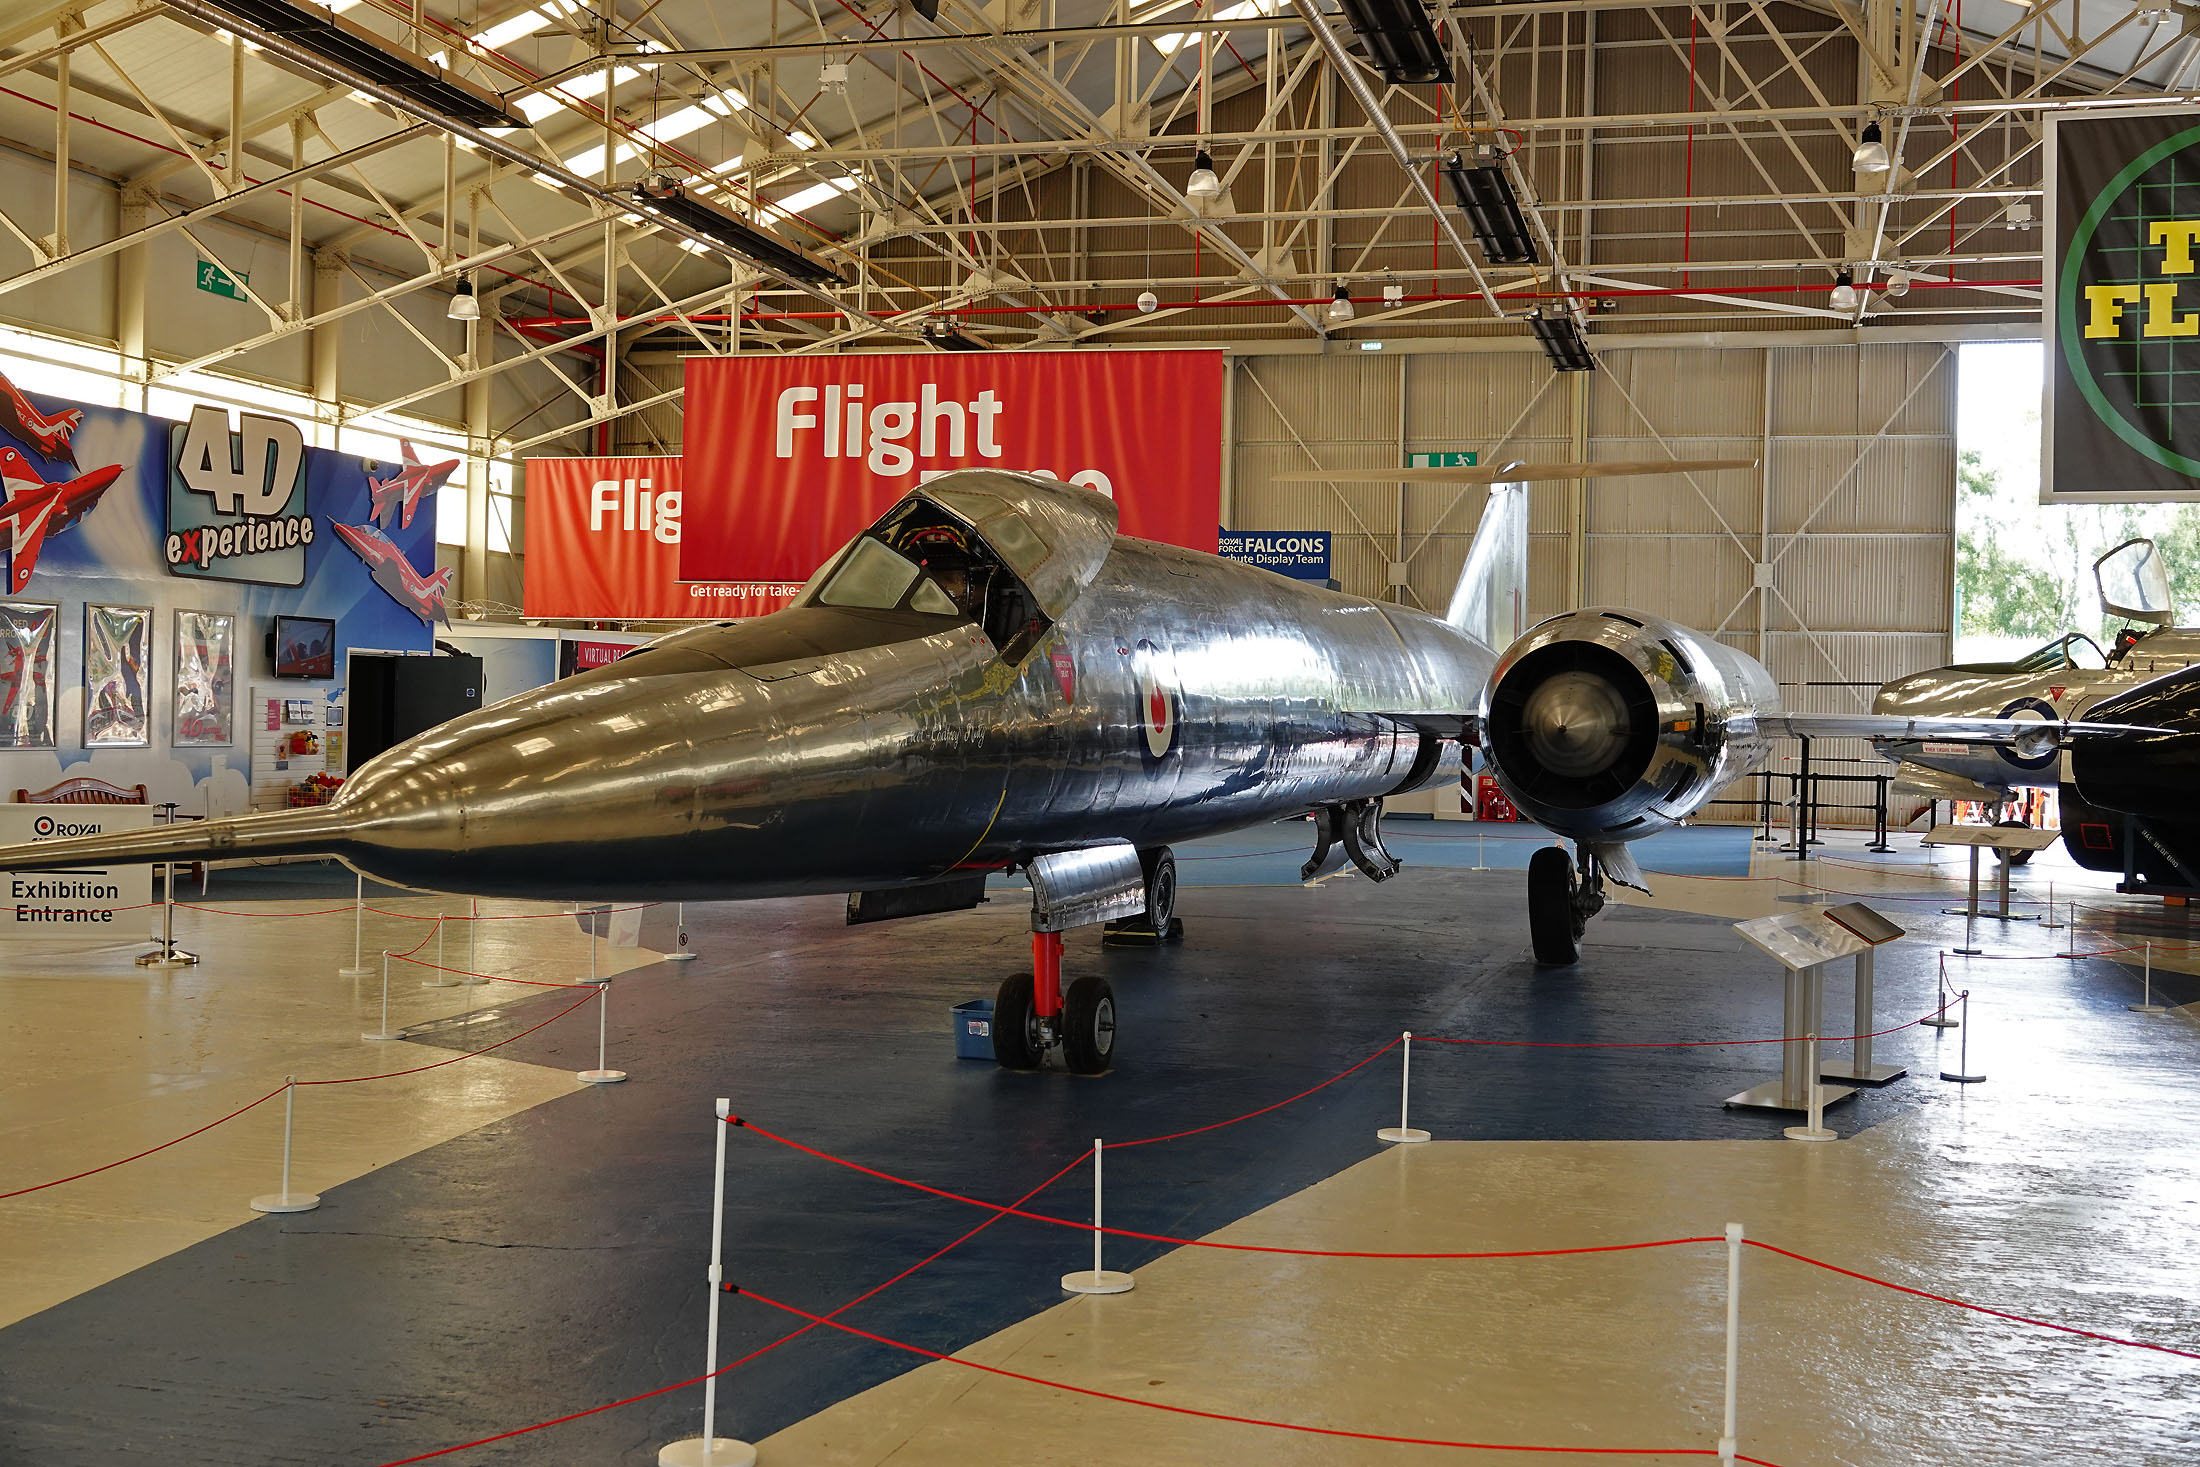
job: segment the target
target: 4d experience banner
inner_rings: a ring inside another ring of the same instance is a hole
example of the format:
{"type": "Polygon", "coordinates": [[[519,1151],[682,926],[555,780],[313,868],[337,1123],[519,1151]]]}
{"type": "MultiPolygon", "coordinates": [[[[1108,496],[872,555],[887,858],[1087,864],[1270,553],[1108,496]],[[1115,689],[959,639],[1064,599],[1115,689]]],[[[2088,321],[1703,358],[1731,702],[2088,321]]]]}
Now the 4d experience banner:
{"type": "Polygon", "coordinates": [[[1101,492],[1116,500],[1123,534],[1215,552],[1219,517],[1224,359],[1219,351],[944,353],[689,357],[686,367],[683,520],[679,567],[685,581],[805,582],[825,560],[925,478],[951,468],[981,467],[1040,473],[1101,492]]]}
{"type": "Polygon", "coordinates": [[[2049,114],[2046,137],[2046,201],[2050,235],[2044,255],[2043,305],[2046,358],[2041,502],[2072,503],[2200,498],[2200,229],[2200,113],[2184,109],[2076,117],[2049,114]]]}
{"type": "Polygon", "coordinates": [[[536,457],[526,462],[527,552],[524,565],[523,610],[527,617],[577,619],[706,619],[759,616],[784,608],[803,582],[680,581],[680,551],[686,526],[683,462],[674,456],[536,457]]]}

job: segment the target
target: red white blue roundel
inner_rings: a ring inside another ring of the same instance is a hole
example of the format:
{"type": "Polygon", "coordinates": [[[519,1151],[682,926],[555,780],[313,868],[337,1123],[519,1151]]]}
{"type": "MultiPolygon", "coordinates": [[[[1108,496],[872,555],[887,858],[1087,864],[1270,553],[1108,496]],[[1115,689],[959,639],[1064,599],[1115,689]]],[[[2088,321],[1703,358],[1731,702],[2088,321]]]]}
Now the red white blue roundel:
{"type": "MultiPolygon", "coordinates": [[[[2058,721],[2062,716],[2051,703],[2036,697],[2026,696],[2014,700],[1998,714],[1999,718],[2021,721],[2039,720],[2045,722],[2058,721]]],[[[2044,769],[2061,757],[2059,748],[2050,747],[2044,754],[2029,756],[2021,755],[2010,745],[1998,745],[1995,750],[2004,761],[2020,769],[2035,771],[2044,769]]]]}
{"type": "Polygon", "coordinates": [[[1176,691],[1165,678],[1162,653],[1150,641],[1142,639],[1137,644],[1140,654],[1136,664],[1139,710],[1145,749],[1150,758],[1158,760],[1170,751],[1177,737],[1179,702],[1176,691]]]}

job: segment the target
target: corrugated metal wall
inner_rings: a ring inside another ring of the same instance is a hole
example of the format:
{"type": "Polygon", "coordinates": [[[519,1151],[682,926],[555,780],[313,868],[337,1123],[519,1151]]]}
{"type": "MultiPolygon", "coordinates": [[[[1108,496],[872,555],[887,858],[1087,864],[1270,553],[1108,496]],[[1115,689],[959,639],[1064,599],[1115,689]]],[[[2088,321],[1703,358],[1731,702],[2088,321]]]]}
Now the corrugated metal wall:
{"type": "MultiPolygon", "coordinates": [[[[1763,659],[1798,710],[1862,710],[1879,682],[1950,656],[1955,445],[1955,352],[1939,343],[1735,349],[1605,349],[1605,372],[1557,377],[1540,356],[1494,353],[1240,358],[1233,373],[1232,529],[1329,530],[1338,537],[1337,575],[1345,590],[1381,597],[1394,559],[1408,561],[1403,601],[1430,609],[1445,605],[1480,511],[1482,490],[1276,484],[1277,473],[1319,467],[1385,467],[1421,450],[1477,450],[1483,460],[1760,458],[1758,469],[1536,484],[1532,490],[1530,616],[1537,620],[1571,603],[1577,556],[1582,600],[1667,614],[1763,659]],[[1758,563],[1770,565],[1770,588],[1756,589],[1758,563]],[[1578,493],[1581,533],[1571,528],[1578,493]]],[[[1815,748],[1819,761],[1868,757],[1858,740],[1815,748]]]]}

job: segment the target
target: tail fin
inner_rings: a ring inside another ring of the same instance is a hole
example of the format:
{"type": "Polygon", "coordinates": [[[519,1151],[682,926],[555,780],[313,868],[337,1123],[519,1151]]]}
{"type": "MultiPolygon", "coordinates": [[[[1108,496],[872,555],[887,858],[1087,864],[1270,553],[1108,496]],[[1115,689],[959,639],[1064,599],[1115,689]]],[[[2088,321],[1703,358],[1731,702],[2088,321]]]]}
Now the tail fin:
{"type": "Polygon", "coordinates": [[[1502,650],[1525,630],[1528,540],[1528,485],[1524,482],[1494,483],[1445,617],[1450,624],[1478,638],[1494,650],[1502,650]]]}

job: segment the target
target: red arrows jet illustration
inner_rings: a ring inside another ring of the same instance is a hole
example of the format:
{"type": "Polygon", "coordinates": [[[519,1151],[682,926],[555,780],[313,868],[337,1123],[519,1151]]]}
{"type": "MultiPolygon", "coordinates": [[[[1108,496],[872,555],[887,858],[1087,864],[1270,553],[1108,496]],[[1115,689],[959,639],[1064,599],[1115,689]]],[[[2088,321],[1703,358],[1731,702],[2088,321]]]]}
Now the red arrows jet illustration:
{"type": "Polygon", "coordinates": [[[12,551],[9,594],[21,593],[27,585],[46,537],[70,527],[85,516],[122,473],[122,465],[103,466],[72,480],[49,483],[43,480],[26,455],[14,447],[0,447],[0,483],[7,491],[4,503],[0,503],[0,521],[8,524],[12,551]]]}
{"type": "Polygon", "coordinates": [[[0,374],[0,430],[35,448],[48,459],[66,463],[73,468],[77,466],[70,440],[82,421],[82,409],[69,409],[49,414],[40,410],[4,374],[0,374]]]}
{"type": "Polygon", "coordinates": [[[410,528],[421,497],[440,489],[461,463],[457,458],[437,464],[423,464],[409,440],[400,439],[405,466],[386,480],[369,480],[371,517],[376,525],[387,526],[390,509],[395,505],[400,509],[399,529],[410,528]]]}
{"type": "Polygon", "coordinates": [[[442,567],[425,576],[413,568],[401,550],[374,525],[356,526],[336,524],[332,527],[369,567],[375,581],[394,598],[414,609],[424,622],[449,621],[443,602],[453,570],[442,567]]]}

